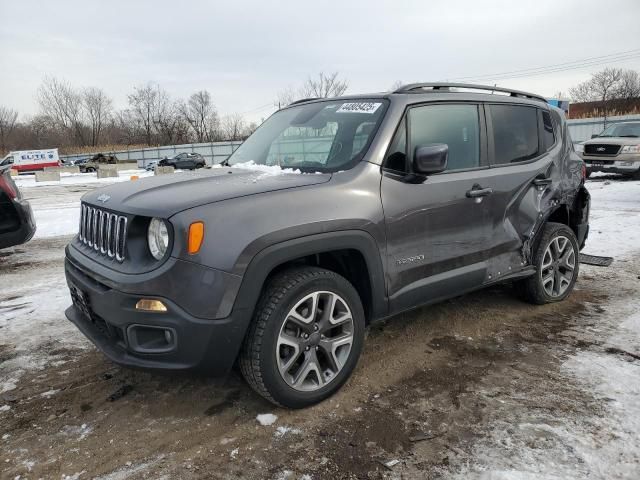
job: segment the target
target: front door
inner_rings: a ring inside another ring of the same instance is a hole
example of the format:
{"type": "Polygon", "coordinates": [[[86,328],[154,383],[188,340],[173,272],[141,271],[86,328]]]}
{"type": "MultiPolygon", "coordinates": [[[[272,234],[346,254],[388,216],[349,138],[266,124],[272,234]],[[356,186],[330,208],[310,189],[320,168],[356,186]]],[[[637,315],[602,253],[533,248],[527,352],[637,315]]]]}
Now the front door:
{"type": "Polygon", "coordinates": [[[385,216],[387,236],[387,284],[391,312],[395,313],[415,306],[476,288],[484,282],[494,233],[494,218],[503,214],[496,211],[491,199],[491,190],[485,184],[489,175],[483,105],[442,103],[418,106],[409,109],[393,141],[383,168],[381,195],[385,216]],[[411,157],[417,147],[436,143],[448,145],[448,165],[446,171],[424,178],[411,175],[411,157]]]}

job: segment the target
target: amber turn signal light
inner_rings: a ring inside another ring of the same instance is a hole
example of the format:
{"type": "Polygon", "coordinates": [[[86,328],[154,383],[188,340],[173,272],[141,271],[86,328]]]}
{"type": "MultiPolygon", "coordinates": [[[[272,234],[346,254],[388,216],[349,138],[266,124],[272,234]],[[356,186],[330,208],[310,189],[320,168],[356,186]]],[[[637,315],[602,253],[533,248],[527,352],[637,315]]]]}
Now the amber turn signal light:
{"type": "Polygon", "coordinates": [[[162,302],[158,300],[148,299],[140,299],[136,304],[135,308],[138,310],[157,312],[166,312],[167,308],[162,302]]]}
{"type": "Polygon", "coordinates": [[[192,223],[189,227],[188,240],[188,254],[194,254],[198,253],[202,245],[204,238],[204,223],[200,221],[192,223]]]}

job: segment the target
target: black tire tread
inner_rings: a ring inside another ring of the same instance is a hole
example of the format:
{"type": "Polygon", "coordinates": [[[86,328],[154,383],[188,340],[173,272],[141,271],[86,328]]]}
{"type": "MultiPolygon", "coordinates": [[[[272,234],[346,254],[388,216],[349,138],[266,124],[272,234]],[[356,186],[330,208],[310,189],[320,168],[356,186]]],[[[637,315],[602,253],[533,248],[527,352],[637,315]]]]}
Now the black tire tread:
{"type": "Polygon", "coordinates": [[[332,277],[341,278],[337,273],[316,267],[306,266],[302,267],[295,267],[285,270],[269,281],[262,294],[255,309],[254,316],[242,346],[239,361],[241,373],[251,388],[266,399],[278,406],[284,406],[272,397],[264,383],[260,369],[261,362],[260,355],[262,342],[268,320],[284,297],[286,293],[300,284],[321,277],[332,277]]]}
{"type": "MultiPolygon", "coordinates": [[[[542,286],[538,280],[538,272],[537,274],[515,283],[515,287],[516,291],[521,298],[526,301],[533,304],[541,305],[562,299],[550,300],[544,291],[542,286]]],[[[541,263],[541,257],[544,253],[546,246],[553,237],[561,230],[572,238],[574,242],[574,248],[577,244],[577,240],[573,231],[566,225],[559,223],[549,222],[545,224],[535,247],[533,259],[533,264],[537,266],[541,263]]],[[[579,262],[576,258],[576,269],[578,269],[579,262]]],[[[576,249],[576,257],[579,256],[579,249],[576,249]]],[[[571,286],[568,293],[572,290],[573,286],[571,286]]]]}

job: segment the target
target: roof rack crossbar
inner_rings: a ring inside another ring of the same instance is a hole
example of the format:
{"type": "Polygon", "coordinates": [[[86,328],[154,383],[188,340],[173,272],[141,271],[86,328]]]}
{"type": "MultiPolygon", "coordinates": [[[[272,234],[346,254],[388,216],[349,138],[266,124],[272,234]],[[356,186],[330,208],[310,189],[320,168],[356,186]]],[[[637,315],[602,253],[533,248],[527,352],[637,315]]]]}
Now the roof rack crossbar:
{"type": "Polygon", "coordinates": [[[451,92],[451,88],[457,88],[475,90],[484,90],[492,93],[497,92],[506,93],[513,97],[517,97],[540,101],[547,103],[547,101],[544,97],[531,93],[500,87],[474,84],[454,83],[415,83],[404,85],[395,90],[393,93],[418,93],[422,90],[428,89],[434,91],[451,92]]]}

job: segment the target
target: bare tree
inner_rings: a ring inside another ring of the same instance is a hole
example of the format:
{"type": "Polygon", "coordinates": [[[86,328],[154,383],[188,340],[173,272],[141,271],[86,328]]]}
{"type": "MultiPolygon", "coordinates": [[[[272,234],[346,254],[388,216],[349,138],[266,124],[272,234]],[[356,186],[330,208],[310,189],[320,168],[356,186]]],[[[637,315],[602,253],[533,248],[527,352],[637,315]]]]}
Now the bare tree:
{"type": "Polygon", "coordinates": [[[320,72],[316,79],[309,77],[302,88],[305,97],[311,97],[326,98],[340,96],[348,89],[348,81],[339,78],[339,72],[335,72],[328,74],[320,72]]]}
{"type": "Polygon", "coordinates": [[[339,96],[343,94],[348,87],[348,81],[339,78],[339,73],[335,72],[328,74],[320,72],[316,78],[309,77],[303,85],[299,88],[292,87],[290,86],[279,92],[274,103],[279,109],[284,107],[298,100],[306,98],[326,98],[339,96]]]}
{"type": "Polygon", "coordinates": [[[96,146],[100,144],[101,135],[105,125],[109,120],[111,116],[113,108],[113,102],[101,88],[91,87],[84,90],[82,97],[84,110],[89,123],[90,131],[90,142],[91,146],[96,146]]]}
{"type": "Polygon", "coordinates": [[[237,113],[225,116],[222,120],[221,129],[225,140],[233,141],[245,139],[247,132],[247,126],[242,116],[237,113]]]}
{"type": "Polygon", "coordinates": [[[7,148],[7,144],[10,136],[14,130],[16,125],[18,115],[17,111],[6,107],[0,106],[0,153],[4,153],[7,148]]]}
{"type": "Polygon", "coordinates": [[[84,132],[82,95],[67,82],[53,77],[47,77],[40,86],[38,92],[38,101],[43,114],[51,117],[58,126],[68,131],[75,137],[78,144],[82,145],[86,144],[84,132]]]}
{"type": "Polygon", "coordinates": [[[191,95],[186,103],[183,103],[179,106],[183,116],[186,120],[194,133],[196,141],[200,143],[207,141],[211,141],[212,135],[212,131],[217,128],[218,119],[216,110],[212,102],[211,96],[209,92],[205,90],[201,90],[191,95]]]}
{"type": "Polygon", "coordinates": [[[304,98],[304,94],[301,89],[297,89],[293,87],[289,86],[278,93],[277,98],[275,102],[275,106],[280,109],[292,103],[297,100],[304,98]]]}
{"type": "Polygon", "coordinates": [[[134,87],[134,92],[128,96],[128,100],[130,108],[129,114],[143,134],[144,140],[147,145],[152,146],[155,135],[157,125],[164,122],[163,116],[168,102],[168,94],[157,85],[149,82],[147,85],[134,87]]]}
{"type": "Polygon", "coordinates": [[[620,99],[627,100],[638,98],[640,98],[640,74],[634,70],[624,70],[616,87],[615,97],[620,99]]]}

